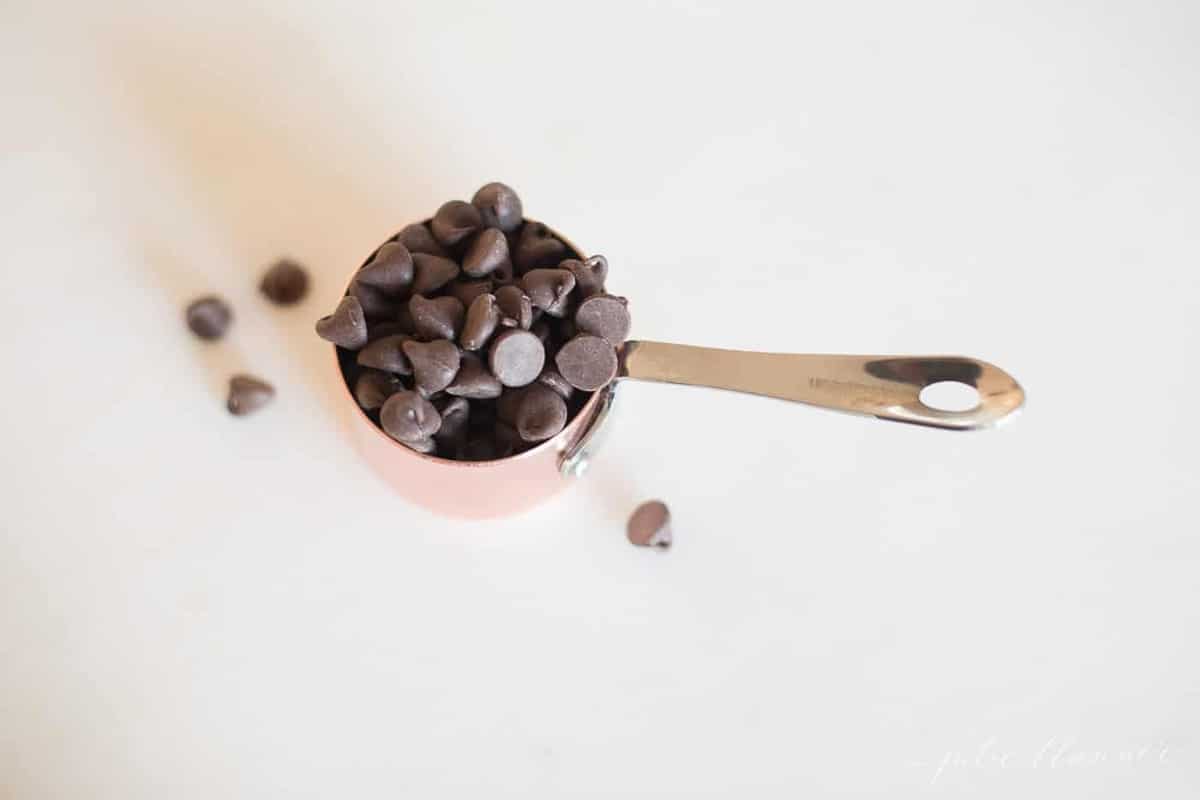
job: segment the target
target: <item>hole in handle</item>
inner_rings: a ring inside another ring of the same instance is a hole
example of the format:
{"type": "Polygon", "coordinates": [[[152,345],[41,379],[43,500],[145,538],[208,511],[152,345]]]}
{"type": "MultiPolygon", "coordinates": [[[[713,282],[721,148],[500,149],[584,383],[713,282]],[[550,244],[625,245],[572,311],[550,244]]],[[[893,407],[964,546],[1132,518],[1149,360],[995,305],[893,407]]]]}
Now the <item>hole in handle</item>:
{"type": "Polygon", "coordinates": [[[919,394],[919,398],[922,404],[933,410],[949,412],[963,412],[970,411],[978,407],[980,403],[980,395],[976,388],[966,383],[950,380],[944,380],[932,383],[924,387],[919,394]]]}

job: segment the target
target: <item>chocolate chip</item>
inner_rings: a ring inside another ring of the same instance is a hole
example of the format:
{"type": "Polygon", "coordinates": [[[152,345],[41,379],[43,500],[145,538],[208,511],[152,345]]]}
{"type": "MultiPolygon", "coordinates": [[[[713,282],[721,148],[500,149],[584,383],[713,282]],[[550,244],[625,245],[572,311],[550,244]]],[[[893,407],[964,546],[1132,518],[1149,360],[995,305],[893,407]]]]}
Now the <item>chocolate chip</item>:
{"type": "Polygon", "coordinates": [[[521,224],[523,213],[521,200],[513,189],[502,183],[492,182],[480,188],[473,197],[472,203],[480,212],[484,226],[494,227],[506,232],[514,230],[521,224]]]}
{"type": "Polygon", "coordinates": [[[404,443],[418,443],[430,438],[439,431],[441,418],[437,410],[430,401],[417,392],[405,390],[392,395],[383,405],[380,411],[381,426],[388,435],[404,443]]]}
{"type": "Polygon", "coordinates": [[[399,307],[398,302],[389,297],[379,288],[363,283],[356,278],[351,284],[349,294],[358,299],[367,320],[381,320],[394,318],[399,307]]]}
{"type": "Polygon", "coordinates": [[[445,388],[446,394],[472,399],[487,399],[499,397],[503,388],[498,379],[490,373],[478,355],[465,351],[461,356],[459,369],[452,383],[445,388]]]}
{"type": "Polygon", "coordinates": [[[437,442],[451,450],[455,450],[464,443],[468,430],[470,404],[467,399],[460,397],[446,397],[434,403],[441,417],[441,424],[439,430],[434,437],[437,442]]]}
{"type": "Polygon", "coordinates": [[[588,258],[584,261],[585,266],[592,270],[592,271],[602,284],[606,281],[609,266],[607,258],[605,256],[597,254],[588,258]]]}
{"type": "Polygon", "coordinates": [[[485,346],[488,340],[495,331],[500,321],[501,313],[497,305],[496,298],[490,294],[484,294],[476,298],[467,311],[460,338],[460,345],[467,350],[478,350],[485,346]]]}
{"type": "Polygon", "coordinates": [[[298,303],[308,294],[309,278],[306,270],[296,262],[289,259],[281,259],[271,266],[264,274],[259,284],[259,291],[275,304],[286,306],[298,303]]]}
{"type": "Polygon", "coordinates": [[[516,413],[516,431],[525,442],[539,442],[551,438],[560,432],[565,425],[567,417],[567,407],[563,398],[550,388],[539,383],[528,387],[516,413]]]}
{"type": "Polygon", "coordinates": [[[570,294],[575,287],[575,277],[569,270],[559,269],[532,269],[521,278],[521,287],[529,297],[533,306],[545,310],[550,316],[561,317],[565,315],[570,294]]]}
{"type": "Polygon", "coordinates": [[[472,302],[480,295],[491,293],[493,286],[493,281],[489,278],[471,281],[463,281],[459,280],[453,281],[445,287],[446,293],[457,298],[463,303],[464,307],[469,309],[472,302]]]}
{"type": "Polygon", "coordinates": [[[404,227],[394,239],[404,245],[411,254],[422,253],[439,256],[446,255],[445,251],[435,239],[427,226],[421,223],[415,223],[404,227]]]}
{"type": "Polygon", "coordinates": [[[474,238],[463,259],[462,268],[464,273],[473,277],[482,277],[496,270],[511,266],[507,241],[503,233],[497,228],[489,228],[484,230],[474,238]]]}
{"type": "Polygon", "coordinates": [[[185,314],[186,323],[191,331],[198,337],[205,340],[215,340],[221,338],[225,333],[232,321],[232,311],[228,304],[218,296],[206,296],[195,300],[188,305],[185,314]]]}
{"type": "Polygon", "coordinates": [[[431,226],[434,237],[443,247],[454,247],[483,227],[480,211],[472,205],[463,201],[454,200],[443,204],[434,215],[431,226]]]}
{"type": "Polygon", "coordinates": [[[390,242],[383,245],[375,254],[371,261],[359,269],[356,275],[357,280],[391,294],[398,294],[410,287],[414,279],[414,262],[410,251],[400,242],[390,242]]]}
{"type": "Polygon", "coordinates": [[[532,269],[556,265],[569,255],[567,246],[555,236],[551,230],[540,222],[529,221],[522,227],[513,260],[518,269],[522,272],[532,269]]]}
{"type": "Polygon", "coordinates": [[[599,293],[583,301],[580,305],[574,317],[578,332],[588,333],[605,338],[613,347],[619,347],[628,337],[631,321],[626,298],[599,293]]]}
{"type": "Polygon", "coordinates": [[[534,335],[525,330],[515,329],[508,329],[495,338],[489,352],[489,364],[491,372],[506,386],[513,387],[524,386],[534,381],[542,369],[545,359],[545,350],[540,340],[534,335]]]}
{"type": "Polygon", "coordinates": [[[396,334],[372,341],[359,351],[356,360],[359,365],[402,375],[411,375],[413,370],[411,365],[403,351],[402,346],[404,342],[409,341],[413,338],[405,334],[396,334]]]}
{"type": "Polygon", "coordinates": [[[589,334],[579,334],[566,343],[558,352],[555,361],[561,375],[575,388],[585,391],[594,391],[603,387],[613,380],[616,374],[618,365],[616,355],[612,345],[605,339],[589,334]]]}
{"type": "Polygon", "coordinates": [[[333,314],[323,317],[316,322],[315,328],[318,335],[340,347],[351,350],[357,350],[366,344],[368,338],[366,319],[360,302],[354,296],[345,296],[339,303],[333,314]]]}
{"type": "Polygon", "coordinates": [[[516,282],[515,270],[512,264],[510,263],[496,268],[490,275],[496,286],[500,286],[512,284],[516,282]]]}
{"type": "Polygon", "coordinates": [[[419,453],[426,454],[434,454],[437,448],[437,444],[434,439],[430,438],[412,442],[399,442],[404,446],[419,453]]]}
{"type": "Polygon", "coordinates": [[[573,393],[574,389],[553,366],[546,366],[537,378],[537,382],[546,386],[554,391],[565,400],[569,400],[573,393]]]}
{"type": "Polygon", "coordinates": [[[511,426],[515,426],[518,413],[528,387],[519,387],[517,388],[505,388],[495,405],[495,415],[498,420],[511,426]]]}
{"type": "Polygon", "coordinates": [[[447,258],[420,253],[413,255],[415,274],[412,290],[415,294],[429,294],[442,287],[459,275],[459,267],[455,262],[447,258]]]}
{"type": "Polygon", "coordinates": [[[426,343],[410,340],[401,344],[403,352],[408,358],[413,368],[414,378],[417,389],[427,397],[443,390],[453,382],[460,365],[460,352],[453,342],[443,339],[426,343]]]}
{"type": "Polygon", "coordinates": [[[501,314],[500,324],[506,327],[517,327],[528,330],[531,326],[533,319],[533,310],[531,300],[519,286],[515,285],[500,286],[495,292],[497,306],[501,314]]]}
{"type": "Polygon", "coordinates": [[[464,309],[462,304],[456,297],[444,296],[430,299],[418,294],[411,298],[408,305],[417,336],[426,339],[454,339],[462,328],[464,320],[464,309]]]}
{"type": "Polygon", "coordinates": [[[354,394],[359,405],[365,410],[374,410],[380,408],[387,398],[405,388],[402,381],[397,375],[374,369],[367,369],[362,371],[355,383],[354,394]]]}
{"type": "Polygon", "coordinates": [[[636,546],[656,547],[666,549],[672,544],[672,536],[669,510],[663,502],[655,500],[645,502],[638,506],[630,517],[627,524],[627,539],[636,546]]]}
{"type": "Polygon", "coordinates": [[[559,268],[569,270],[575,278],[576,284],[574,293],[577,298],[581,300],[604,291],[603,281],[594,269],[584,262],[576,259],[567,259],[560,263],[559,268]]]}
{"type": "Polygon", "coordinates": [[[275,397],[275,390],[273,386],[257,378],[247,375],[240,374],[234,376],[230,379],[227,400],[227,408],[230,413],[236,416],[244,416],[256,411],[269,403],[275,397]]]}

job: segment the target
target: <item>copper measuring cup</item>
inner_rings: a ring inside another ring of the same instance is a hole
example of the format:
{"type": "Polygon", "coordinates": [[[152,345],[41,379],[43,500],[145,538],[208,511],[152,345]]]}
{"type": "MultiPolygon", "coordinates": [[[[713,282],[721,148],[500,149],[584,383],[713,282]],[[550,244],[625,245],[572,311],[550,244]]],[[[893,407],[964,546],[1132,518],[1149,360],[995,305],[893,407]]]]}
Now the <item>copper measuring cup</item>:
{"type": "MultiPolygon", "coordinates": [[[[520,454],[491,461],[456,461],[418,453],[392,439],[360,408],[343,373],[336,349],[333,363],[354,440],[369,464],[405,498],[436,513],[457,518],[484,519],[509,515],[531,508],[558,493],[586,471],[614,406],[619,384],[628,379],[714,388],[781,399],[891,421],[957,431],[985,429],[1009,420],[1024,404],[1024,392],[1017,381],[998,367],[977,359],[957,356],[880,356],[767,353],[726,350],[667,343],[630,340],[621,351],[617,380],[593,394],[558,435],[520,454]],[[945,380],[970,385],[978,391],[978,404],[969,410],[949,411],[928,406],[919,396],[925,387],[945,380]]],[[[555,232],[577,258],[584,258],[580,250],[555,232]]]]}

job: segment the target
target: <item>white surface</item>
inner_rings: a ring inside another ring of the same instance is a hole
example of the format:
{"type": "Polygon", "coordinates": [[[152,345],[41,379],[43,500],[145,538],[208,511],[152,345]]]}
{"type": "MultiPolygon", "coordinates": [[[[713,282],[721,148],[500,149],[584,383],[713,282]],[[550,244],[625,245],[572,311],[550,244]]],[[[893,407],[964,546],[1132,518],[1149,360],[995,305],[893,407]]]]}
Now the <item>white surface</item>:
{"type": "Polygon", "coordinates": [[[4,110],[0,179],[5,387],[0,574],[0,795],[6,798],[583,797],[1195,797],[1200,783],[1200,544],[1197,540],[1197,355],[1200,284],[1200,14],[1192,3],[870,4],[398,4],[354,10],[286,3],[249,10],[242,4],[5,4],[0,17],[4,110]],[[963,437],[753,399],[651,386],[630,387],[602,460],[583,485],[528,516],[484,527],[441,521],[398,502],[341,441],[312,325],[365,252],[397,227],[494,178],[517,186],[528,209],[612,260],[613,288],[633,298],[636,337],[774,350],[972,354],[1009,368],[1029,390],[1029,409],[1007,430],[963,437]],[[297,311],[272,311],[253,292],[260,267],[287,252],[314,268],[315,295],[297,311]],[[638,499],[655,496],[672,504],[679,544],[670,554],[639,551],[623,541],[623,520],[638,499]],[[229,339],[215,348],[192,341],[179,323],[184,302],[207,290],[229,296],[239,316],[229,339]],[[222,409],[225,376],[243,367],[277,382],[279,402],[254,419],[233,420],[222,409]]]}

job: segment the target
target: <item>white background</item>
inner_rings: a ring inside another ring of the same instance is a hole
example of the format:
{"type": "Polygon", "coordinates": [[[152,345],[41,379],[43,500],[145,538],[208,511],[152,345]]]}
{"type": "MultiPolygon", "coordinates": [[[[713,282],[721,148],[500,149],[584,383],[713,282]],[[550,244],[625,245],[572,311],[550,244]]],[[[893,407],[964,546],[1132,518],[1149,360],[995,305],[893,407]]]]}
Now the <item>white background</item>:
{"type": "Polygon", "coordinates": [[[0,9],[3,414],[0,418],[0,795],[6,798],[743,797],[1196,797],[1200,783],[1200,582],[1197,347],[1200,330],[1200,11],[1195,3],[449,3],[317,4],[9,3],[0,9]],[[635,338],[796,352],[964,353],[1009,369],[1030,393],[1023,417],[998,432],[960,436],[713,392],[631,385],[595,472],[559,499],[516,520],[474,525],[441,520],[401,503],[361,463],[335,424],[326,348],[310,331],[366,252],[404,224],[497,178],[518,188],[528,210],[612,261],[611,288],[632,298],[635,338]],[[273,310],[254,293],[260,268],[287,253],[314,270],[314,295],[297,310],[273,310]],[[675,510],[677,547],[665,555],[628,546],[622,527],[636,500],[661,496],[675,510]],[[234,302],[237,324],[217,347],[195,342],[180,323],[186,301],[214,290],[234,302]],[[255,418],[233,419],[222,409],[225,378],[243,368],[276,382],[279,400],[255,418]]]}

